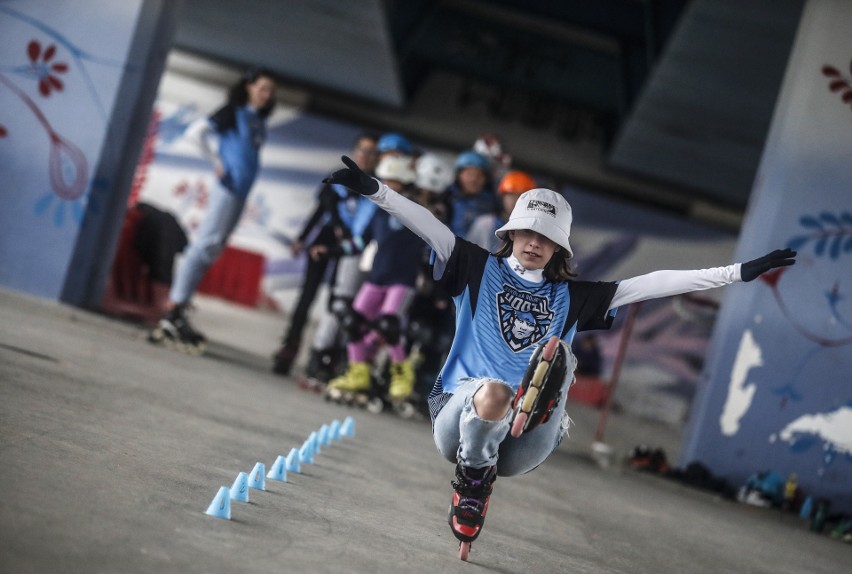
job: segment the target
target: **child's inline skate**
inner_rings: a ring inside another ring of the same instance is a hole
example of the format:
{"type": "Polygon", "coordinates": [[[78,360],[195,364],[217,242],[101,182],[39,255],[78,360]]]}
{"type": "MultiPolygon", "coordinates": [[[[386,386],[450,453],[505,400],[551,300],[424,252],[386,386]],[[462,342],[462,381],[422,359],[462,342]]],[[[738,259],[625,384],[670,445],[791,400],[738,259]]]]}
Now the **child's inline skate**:
{"type": "Polygon", "coordinates": [[[448,515],[448,522],[454,535],[459,541],[459,559],[467,561],[472,542],[479,536],[485,519],[494,482],[497,476],[496,467],[492,466],[476,469],[457,464],[456,469],[456,481],[452,481],[454,492],[448,515]]]}
{"type": "Polygon", "coordinates": [[[533,354],[525,374],[513,400],[514,420],[510,431],[512,436],[517,438],[524,432],[528,431],[547,421],[559,404],[560,394],[565,378],[568,374],[569,360],[573,369],[573,356],[565,344],[557,337],[553,336],[545,344],[538,347],[533,354]]]}
{"type": "Polygon", "coordinates": [[[388,387],[387,399],[396,414],[404,418],[413,418],[417,412],[417,398],[414,394],[416,362],[414,357],[409,356],[406,360],[390,363],[390,382],[388,387]]]}
{"type": "Polygon", "coordinates": [[[325,391],[325,398],[336,403],[362,407],[374,413],[380,413],[384,408],[384,402],[372,384],[371,367],[368,362],[360,361],[350,362],[348,369],[344,374],[329,381],[328,385],[325,391]]]}
{"type": "Polygon", "coordinates": [[[186,314],[186,305],[176,305],[160,320],[158,326],[149,333],[148,340],[153,343],[162,345],[171,349],[197,356],[203,354],[207,347],[207,340],[205,336],[194,328],[189,321],[186,314]]]}

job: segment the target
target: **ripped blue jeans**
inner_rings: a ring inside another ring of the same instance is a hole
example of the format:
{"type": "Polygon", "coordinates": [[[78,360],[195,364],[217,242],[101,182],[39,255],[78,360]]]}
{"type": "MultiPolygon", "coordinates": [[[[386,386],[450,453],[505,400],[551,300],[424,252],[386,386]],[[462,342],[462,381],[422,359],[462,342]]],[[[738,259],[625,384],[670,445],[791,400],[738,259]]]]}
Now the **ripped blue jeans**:
{"type": "Polygon", "coordinates": [[[560,443],[565,432],[570,424],[570,420],[564,410],[567,398],[567,391],[574,379],[573,372],[569,373],[562,385],[559,404],[549,420],[516,438],[509,434],[513,413],[511,408],[501,420],[486,420],[478,417],[473,400],[474,394],[487,382],[504,384],[511,389],[510,385],[490,378],[464,379],[434,420],[433,435],[437,448],[448,461],[475,468],[496,465],[498,476],[512,476],[527,473],[541,464],[560,443]]]}

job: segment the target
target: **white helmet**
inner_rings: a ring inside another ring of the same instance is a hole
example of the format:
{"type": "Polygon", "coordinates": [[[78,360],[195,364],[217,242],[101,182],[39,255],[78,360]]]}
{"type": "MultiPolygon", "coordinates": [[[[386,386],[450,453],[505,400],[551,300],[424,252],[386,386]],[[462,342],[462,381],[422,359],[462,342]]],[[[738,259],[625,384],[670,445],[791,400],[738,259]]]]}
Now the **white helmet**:
{"type": "Polygon", "coordinates": [[[416,184],[418,188],[434,193],[443,193],[453,183],[455,175],[453,166],[434,153],[425,153],[418,158],[416,165],[416,184]]]}
{"type": "Polygon", "coordinates": [[[499,138],[493,134],[486,134],[479,137],[474,143],[473,150],[489,159],[495,167],[508,169],[511,164],[512,160],[511,156],[505,151],[499,138]]]}
{"type": "Polygon", "coordinates": [[[415,183],[416,175],[412,165],[412,158],[405,156],[386,156],[380,160],[376,170],[376,177],[382,180],[388,180],[397,181],[405,185],[415,183]]]}

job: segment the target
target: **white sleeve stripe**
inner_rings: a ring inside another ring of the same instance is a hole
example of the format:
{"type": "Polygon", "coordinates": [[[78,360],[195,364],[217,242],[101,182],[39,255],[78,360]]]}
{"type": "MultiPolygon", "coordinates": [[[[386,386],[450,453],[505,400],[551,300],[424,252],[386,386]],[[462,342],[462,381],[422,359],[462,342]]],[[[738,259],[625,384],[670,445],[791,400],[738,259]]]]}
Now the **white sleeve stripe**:
{"type": "Polygon", "coordinates": [[[658,271],[624,280],[619,282],[614,296],[608,309],[613,309],[630,303],[719,287],[741,280],[740,273],[740,263],[732,265],[707,269],[678,271],[668,270],[658,271]]]}
{"type": "Polygon", "coordinates": [[[380,207],[396,218],[426,242],[435,251],[436,263],[444,263],[448,261],[455,245],[455,235],[426,208],[412,201],[405,198],[379,181],[379,189],[375,194],[367,196],[380,207]]]}

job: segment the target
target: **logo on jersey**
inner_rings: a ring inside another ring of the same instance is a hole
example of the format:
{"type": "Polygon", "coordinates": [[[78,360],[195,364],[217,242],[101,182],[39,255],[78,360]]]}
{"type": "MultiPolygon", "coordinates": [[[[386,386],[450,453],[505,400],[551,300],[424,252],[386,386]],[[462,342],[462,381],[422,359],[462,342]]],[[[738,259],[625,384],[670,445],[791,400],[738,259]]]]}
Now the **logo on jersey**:
{"type": "Polygon", "coordinates": [[[540,341],[546,334],[551,324],[554,313],[549,307],[547,298],[516,289],[504,283],[504,290],[497,293],[496,298],[502,337],[514,352],[518,352],[540,341]]]}

